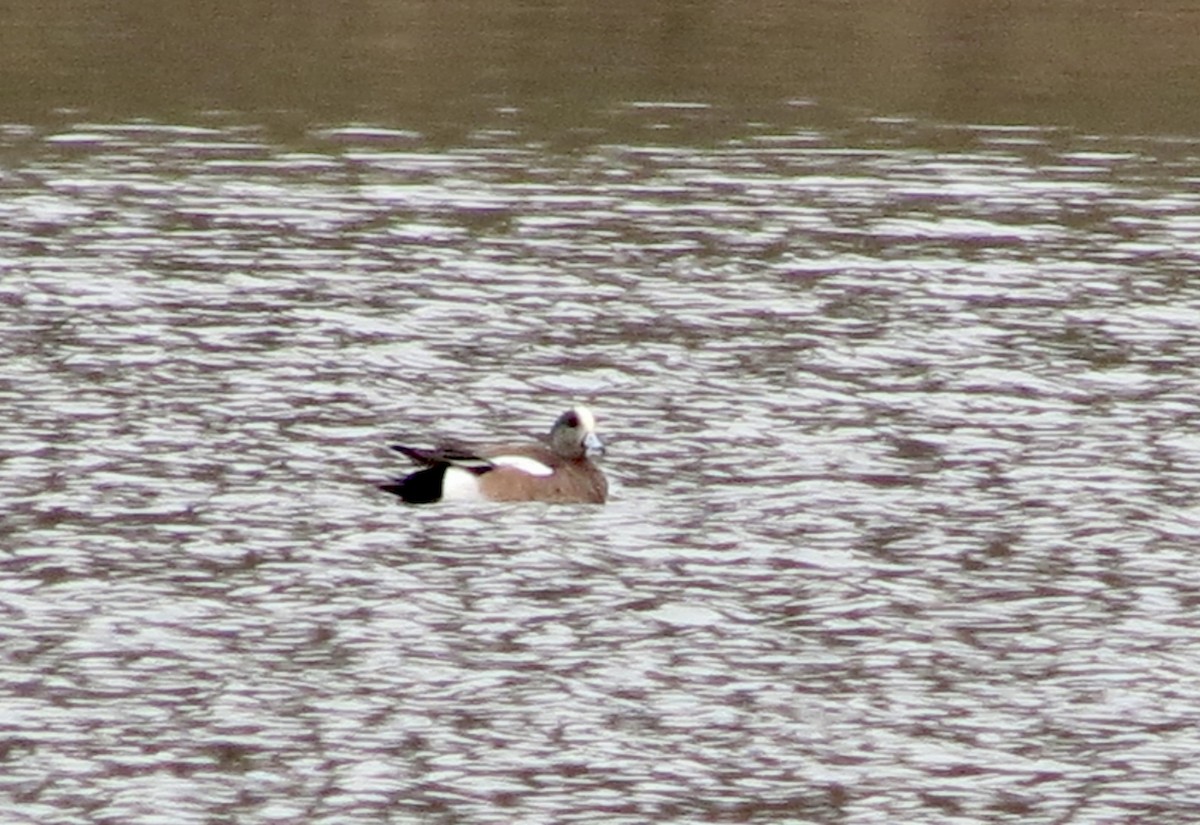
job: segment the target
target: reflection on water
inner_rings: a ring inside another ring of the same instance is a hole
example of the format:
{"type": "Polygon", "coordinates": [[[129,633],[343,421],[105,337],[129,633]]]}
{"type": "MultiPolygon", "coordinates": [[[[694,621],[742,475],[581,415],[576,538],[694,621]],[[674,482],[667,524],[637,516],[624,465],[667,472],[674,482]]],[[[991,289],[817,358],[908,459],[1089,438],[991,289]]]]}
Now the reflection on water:
{"type": "Polygon", "coordinates": [[[0,180],[4,547],[0,560],[2,788],[24,821],[301,821],[1036,821],[1190,821],[1196,808],[1197,593],[1196,335],[1196,144],[866,120],[852,134],[750,126],[744,139],[704,149],[611,143],[560,155],[486,135],[453,151],[432,152],[419,135],[372,128],[319,128],[284,146],[247,127],[87,123],[53,132],[10,128],[3,149],[19,160],[0,180]],[[535,432],[569,397],[590,400],[610,435],[608,507],[405,508],[370,485],[397,468],[383,446],[393,435],[535,432]]]}

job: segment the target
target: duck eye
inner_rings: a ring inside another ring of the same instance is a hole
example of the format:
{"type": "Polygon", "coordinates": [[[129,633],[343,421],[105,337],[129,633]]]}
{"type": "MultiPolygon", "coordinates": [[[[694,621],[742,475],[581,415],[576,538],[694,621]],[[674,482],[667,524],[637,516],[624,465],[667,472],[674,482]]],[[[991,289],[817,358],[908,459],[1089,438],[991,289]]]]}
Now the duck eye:
{"type": "Polygon", "coordinates": [[[571,428],[575,428],[579,426],[579,420],[578,416],[574,413],[569,413],[565,418],[565,423],[567,427],[571,428]]]}

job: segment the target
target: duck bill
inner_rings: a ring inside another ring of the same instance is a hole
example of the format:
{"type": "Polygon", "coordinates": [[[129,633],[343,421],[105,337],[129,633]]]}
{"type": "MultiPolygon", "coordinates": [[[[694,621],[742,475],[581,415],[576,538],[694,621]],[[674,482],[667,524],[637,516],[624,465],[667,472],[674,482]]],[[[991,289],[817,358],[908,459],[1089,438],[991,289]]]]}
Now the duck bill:
{"type": "Polygon", "coordinates": [[[605,454],[606,450],[604,443],[593,433],[588,433],[585,438],[583,443],[585,448],[586,455],[591,456],[601,456],[605,454]]]}

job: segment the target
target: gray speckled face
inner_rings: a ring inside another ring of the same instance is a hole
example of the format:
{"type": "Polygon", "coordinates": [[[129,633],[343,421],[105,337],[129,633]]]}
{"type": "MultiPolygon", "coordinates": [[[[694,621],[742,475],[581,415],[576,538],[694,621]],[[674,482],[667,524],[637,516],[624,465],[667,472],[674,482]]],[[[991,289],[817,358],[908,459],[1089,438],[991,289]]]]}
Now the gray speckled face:
{"type": "Polygon", "coordinates": [[[594,454],[602,454],[605,446],[595,433],[595,417],[589,409],[579,404],[560,415],[552,428],[550,438],[552,446],[556,453],[569,457],[577,457],[594,454]]]}

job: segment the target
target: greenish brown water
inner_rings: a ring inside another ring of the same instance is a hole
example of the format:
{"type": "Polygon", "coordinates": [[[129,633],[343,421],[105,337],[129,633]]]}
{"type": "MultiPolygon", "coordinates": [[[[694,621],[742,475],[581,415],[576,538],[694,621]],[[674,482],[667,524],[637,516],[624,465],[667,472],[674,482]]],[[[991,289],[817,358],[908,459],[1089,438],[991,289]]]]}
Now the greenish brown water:
{"type": "Polygon", "coordinates": [[[625,121],[618,114],[631,101],[703,102],[714,110],[692,120],[692,138],[736,136],[747,122],[771,114],[780,103],[954,122],[1074,127],[1103,132],[1196,134],[1200,124],[1195,92],[1200,75],[1200,12],[1186,4],[1105,3],[875,2],[862,3],[692,2],[539,3],[523,1],[300,3],[112,3],[60,0],[7,4],[0,41],[0,107],[23,119],[43,119],[50,110],[82,111],[104,119],[146,117],[189,121],[204,110],[243,113],[282,129],[302,130],[311,119],[381,121],[455,141],[479,128],[505,128],[499,109],[553,142],[585,141],[594,129],[609,135],[625,121]]]}

